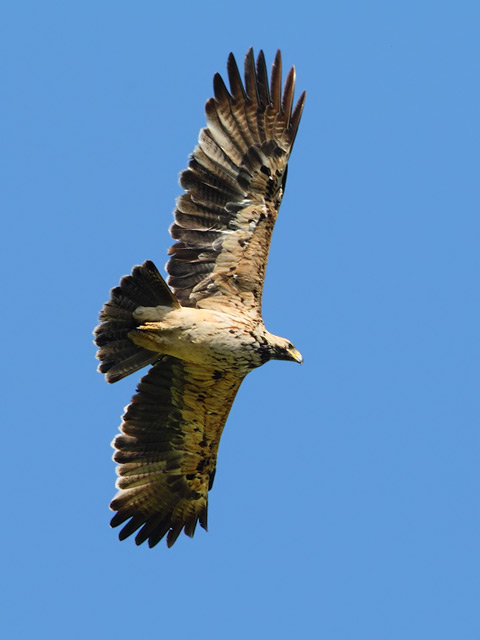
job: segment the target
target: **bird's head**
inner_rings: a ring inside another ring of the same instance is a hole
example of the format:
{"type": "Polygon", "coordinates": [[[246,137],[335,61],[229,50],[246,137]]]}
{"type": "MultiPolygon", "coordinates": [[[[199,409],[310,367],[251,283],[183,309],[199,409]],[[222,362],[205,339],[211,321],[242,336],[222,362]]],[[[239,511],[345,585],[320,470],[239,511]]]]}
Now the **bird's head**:
{"type": "Polygon", "coordinates": [[[293,361],[303,364],[303,358],[301,354],[293,345],[289,340],[271,335],[271,359],[293,361]]]}

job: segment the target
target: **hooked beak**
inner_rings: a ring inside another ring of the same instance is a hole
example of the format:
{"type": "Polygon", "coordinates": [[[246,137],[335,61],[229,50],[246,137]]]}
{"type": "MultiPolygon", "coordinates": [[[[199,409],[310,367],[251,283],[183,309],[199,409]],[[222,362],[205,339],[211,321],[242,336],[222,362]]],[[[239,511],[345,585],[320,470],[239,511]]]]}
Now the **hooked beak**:
{"type": "Polygon", "coordinates": [[[288,349],[288,352],[292,360],[293,360],[299,363],[299,364],[303,364],[303,358],[301,354],[296,348],[292,347],[293,348],[288,349]]]}

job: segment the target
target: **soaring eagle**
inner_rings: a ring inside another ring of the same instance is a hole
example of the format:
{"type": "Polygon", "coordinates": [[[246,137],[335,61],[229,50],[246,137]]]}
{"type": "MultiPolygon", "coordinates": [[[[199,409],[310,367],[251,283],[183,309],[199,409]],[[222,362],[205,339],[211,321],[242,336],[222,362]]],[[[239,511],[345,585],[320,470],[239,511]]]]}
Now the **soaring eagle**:
{"type": "Polygon", "coordinates": [[[302,356],[289,341],[267,332],[261,314],[262,291],[271,237],[285,187],[287,165],[302,114],[305,92],[294,106],[295,68],[288,73],[282,94],[281,51],[276,52],[269,85],[264,55],[261,50],[256,62],[251,48],[246,55],[244,85],[233,54],[228,57],[229,92],[219,74],[214,75],[214,97],[206,102],[207,127],[202,130],[186,170],[181,173],[180,183],[185,192],[178,198],[170,233],[174,240],[167,265],[168,287],[153,262],[147,261],[122,278],[103,307],[94,333],[100,370],[111,384],[150,364],[123,416],[119,435],[113,440],[114,459],[118,464],[117,494],[111,503],[113,527],[124,525],[118,537],[122,540],[137,531],[135,540],[138,545],[147,540],[151,548],[166,535],[167,546],[172,546],[182,530],[192,537],[198,521],[206,530],[208,495],[214,480],[219,442],[232,403],[244,377],[252,370],[272,359],[302,362],[302,356]]]}

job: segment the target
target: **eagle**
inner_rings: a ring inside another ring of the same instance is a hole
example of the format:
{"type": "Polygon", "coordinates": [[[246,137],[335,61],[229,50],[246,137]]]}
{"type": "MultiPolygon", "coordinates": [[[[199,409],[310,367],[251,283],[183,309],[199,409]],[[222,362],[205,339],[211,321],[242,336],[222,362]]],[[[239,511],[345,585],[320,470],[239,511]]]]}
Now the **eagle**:
{"type": "Polygon", "coordinates": [[[173,545],[182,531],[191,538],[198,523],[207,530],[208,493],[213,484],[220,438],[237,391],[247,373],[271,360],[303,361],[302,356],[289,340],[273,335],[265,328],[261,313],[262,293],[271,237],[284,191],[288,164],[305,101],[305,91],[294,105],[295,67],[290,68],[282,90],[282,67],[280,50],[275,56],[269,83],[264,54],[261,50],[256,61],[251,48],[245,56],[243,83],[233,54],[229,55],[227,65],[229,90],[218,73],[213,78],[214,97],[206,102],[206,128],[202,129],[186,170],[179,175],[184,192],[177,200],[170,232],[174,242],[168,252],[167,283],[151,260],[134,267],[130,275],[122,277],[100,312],[99,323],[94,332],[99,368],[111,384],[150,364],[123,416],[120,431],[112,442],[118,477],[116,485],[118,490],[110,506],[115,513],[110,526],[123,525],[118,537],[122,540],[136,532],[135,541],[154,547],[165,535],[168,548],[173,545]]]}

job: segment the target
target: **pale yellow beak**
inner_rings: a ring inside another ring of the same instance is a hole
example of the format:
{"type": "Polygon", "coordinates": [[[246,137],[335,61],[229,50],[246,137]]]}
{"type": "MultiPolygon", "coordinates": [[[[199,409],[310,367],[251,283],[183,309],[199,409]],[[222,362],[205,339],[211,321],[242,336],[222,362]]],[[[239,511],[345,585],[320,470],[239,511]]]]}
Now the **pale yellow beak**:
{"type": "Polygon", "coordinates": [[[303,358],[301,354],[296,348],[292,347],[292,348],[287,350],[292,359],[300,364],[303,364],[303,358]]]}

